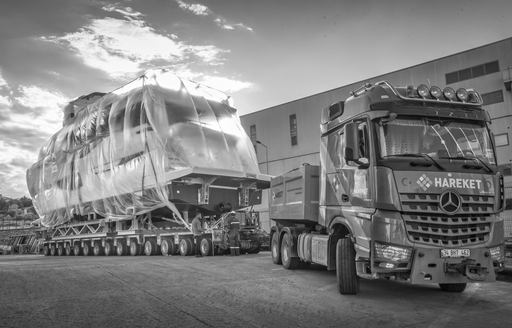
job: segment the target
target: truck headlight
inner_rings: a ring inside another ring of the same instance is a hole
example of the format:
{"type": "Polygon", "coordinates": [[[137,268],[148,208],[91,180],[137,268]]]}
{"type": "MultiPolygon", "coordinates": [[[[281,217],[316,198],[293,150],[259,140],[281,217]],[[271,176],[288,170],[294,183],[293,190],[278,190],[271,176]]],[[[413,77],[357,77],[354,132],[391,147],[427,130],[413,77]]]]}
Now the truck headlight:
{"type": "Polygon", "coordinates": [[[408,262],[410,259],[412,253],[412,249],[407,247],[402,247],[384,244],[376,242],[374,244],[375,256],[377,259],[386,260],[394,262],[408,262]]]}
{"type": "Polygon", "coordinates": [[[504,254],[502,246],[495,246],[497,247],[490,248],[489,251],[490,254],[492,259],[496,261],[503,261],[504,257],[503,256],[504,254]]]}

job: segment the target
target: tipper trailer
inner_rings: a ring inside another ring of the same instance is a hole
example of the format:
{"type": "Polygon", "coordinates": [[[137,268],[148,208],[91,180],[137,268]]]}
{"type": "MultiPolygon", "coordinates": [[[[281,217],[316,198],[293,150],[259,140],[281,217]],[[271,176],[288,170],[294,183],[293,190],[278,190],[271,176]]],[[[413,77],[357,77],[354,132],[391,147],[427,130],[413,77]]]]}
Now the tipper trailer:
{"type": "Polygon", "coordinates": [[[405,280],[414,283],[437,283],[444,291],[463,292],[468,282],[495,281],[495,271],[503,269],[504,253],[504,225],[499,213],[504,207],[503,177],[497,170],[493,141],[488,125],[490,118],[482,108],[482,100],[478,92],[461,88],[456,91],[449,87],[442,90],[438,86],[396,87],[385,81],[373,85],[367,84],[352,92],[352,96],[325,109],[322,113],[319,166],[306,165],[272,179],[270,194],[270,218],[277,224],[271,228],[271,252],[273,262],[294,270],[301,262],[319,264],[336,271],[338,291],[343,294],[356,294],[359,290],[359,278],[381,278],[405,280]]]}
{"type": "MultiPolygon", "coordinates": [[[[74,100],[65,107],[63,127],[41,148],[38,161],[27,170],[27,185],[41,224],[48,229],[43,251],[47,255],[108,255],[141,254],[152,255],[159,251],[163,254],[174,254],[178,251],[183,255],[191,255],[193,242],[189,213],[200,211],[206,217],[204,237],[201,241],[201,252],[205,255],[221,252],[230,246],[225,236],[228,228],[223,221],[238,222],[232,216],[243,215],[232,212],[261,202],[261,188],[268,188],[270,177],[260,173],[253,145],[241,125],[236,110],[231,106],[229,97],[216,90],[195,82],[181,79],[166,69],[149,71],[133,81],[107,94],[93,93],[74,100]]],[[[240,242],[242,252],[254,252],[259,248],[260,236],[254,229],[246,229],[240,242]]]]}

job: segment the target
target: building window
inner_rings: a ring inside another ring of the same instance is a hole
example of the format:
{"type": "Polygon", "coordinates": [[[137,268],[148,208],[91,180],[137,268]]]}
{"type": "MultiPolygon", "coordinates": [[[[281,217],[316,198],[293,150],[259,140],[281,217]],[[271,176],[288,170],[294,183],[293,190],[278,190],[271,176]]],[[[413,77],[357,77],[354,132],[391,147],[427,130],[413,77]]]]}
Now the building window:
{"type": "Polygon", "coordinates": [[[481,95],[484,105],[489,105],[497,103],[500,103],[504,101],[503,91],[501,90],[497,90],[497,91],[486,93],[481,95]]]}
{"type": "Polygon", "coordinates": [[[255,151],[257,151],[256,143],[257,139],[256,130],[256,125],[250,125],[250,139],[254,147],[255,151]]]}
{"type": "Polygon", "coordinates": [[[289,116],[290,125],[290,129],[291,145],[293,146],[298,144],[297,135],[297,121],[296,114],[293,114],[289,116]]]}
{"type": "Polygon", "coordinates": [[[509,145],[508,133],[502,133],[504,134],[500,134],[494,135],[494,139],[496,147],[505,146],[509,145]]]}
{"type": "Polygon", "coordinates": [[[497,61],[487,63],[483,64],[453,72],[445,74],[446,84],[450,84],[455,83],[461,81],[467,80],[481,76],[499,72],[499,62],[497,61]]]}
{"type": "MultiPolygon", "coordinates": [[[[512,174],[512,164],[500,164],[502,165],[498,165],[498,171],[499,171],[505,176],[511,176],[512,174]]],[[[511,197],[512,199],[512,194],[511,197]]]]}

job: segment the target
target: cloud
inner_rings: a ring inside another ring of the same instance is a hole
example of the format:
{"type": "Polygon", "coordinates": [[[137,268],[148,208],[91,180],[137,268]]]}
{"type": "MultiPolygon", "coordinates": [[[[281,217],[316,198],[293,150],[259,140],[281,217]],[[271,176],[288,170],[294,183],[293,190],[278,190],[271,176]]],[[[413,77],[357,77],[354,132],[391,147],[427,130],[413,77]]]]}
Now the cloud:
{"type": "Polygon", "coordinates": [[[198,3],[192,4],[187,3],[181,0],[175,0],[179,7],[185,11],[190,12],[198,16],[210,16],[214,17],[213,21],[216,25],[225,30],[232,30],[239,29],[249,31],[253,33],[254,29],[242,23],[231,23],[226,19],[220,15],[216,14],[210,9],[206,6],[198,3]]]}
{"type": "Polygon", "coordinates": [[[223,77],[209,76],[205,76],[201,78],[201,82],[209,86],[224,92],[232,93],[244,89],[251,87],[253,83],[239,81],[223,77]]]}
{"type": "Polygon", "coordinates": [[[105,11],[110,12],[116,12],[121,14],[125,17],[140,18],[144,16],[143,14],[132,9],[131,7],[127,7],[121,8],[113,4],[108,4],[101,8],[105,11]]]}
{"type": "Polygon", "coordinates": [[[188,4],[183,1],[179,0],[176,0],[180,8],[193,13],[194,14],[200,16],[207,16],[213,13],[207,6],[200,4],[188,4]]]}
{"type": "Polygon", "coordinates": [[[0,133],[2,137],[0,141],[0,165],[3,169],[0,175],[0,193],[13,197],[19,197],[27,194],[25,175],[26,169],[37,160],[39,148],[62,126],[62,108],[68,100],[62,94],[33,85],[22,85],[12,91],[7,85],[9,96],[0,96],[0,113],[2,117],[0,124],[0,133]]]}
{"type": "MultiPolygon", "coordinates": [[[[131,11],[123,19],[109,17],[91,20],[88,25],[84,26],[74,33],[69,33],[62,36],[54,36],[42,37],[42,40],[55,43],[72,50],[81,58],[86,65],[104,71],[112,77],[119,79],[133,78],[134,73],[153,67],[156,62],[161,66],[170,66],[183,67],[182,63],[197,63],[215,66],[222,65],[224,61],[223,55],[230,52],[212,45],[192,45],[179,40],[175,34],[166,35],[158,32],[152,27],[146,24],[136,12],[131,11]]],[[[123,13],[127,10],[117,10],[111,6],[106,9],[109,13],[113,11],[123,13]]]]}
{"type": "Polygon", "coordinates": [[[7,81],[3,78],[1,70],[0,71],[0,88],[7,86],[7,81]]]}

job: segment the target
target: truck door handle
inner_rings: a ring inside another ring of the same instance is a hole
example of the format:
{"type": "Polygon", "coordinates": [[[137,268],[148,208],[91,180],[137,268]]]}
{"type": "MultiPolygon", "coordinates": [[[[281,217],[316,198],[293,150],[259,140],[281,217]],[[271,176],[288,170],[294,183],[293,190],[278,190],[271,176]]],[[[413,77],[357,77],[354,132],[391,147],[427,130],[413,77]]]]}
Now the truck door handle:
{"type": "Polygon", "coordinates": [[[349,202],[349,196],[345,194],[342,194],[342,198],[341,196],[342,202],[349,202]]]}

